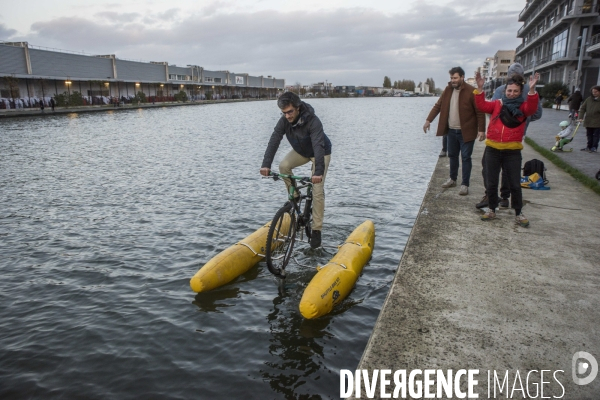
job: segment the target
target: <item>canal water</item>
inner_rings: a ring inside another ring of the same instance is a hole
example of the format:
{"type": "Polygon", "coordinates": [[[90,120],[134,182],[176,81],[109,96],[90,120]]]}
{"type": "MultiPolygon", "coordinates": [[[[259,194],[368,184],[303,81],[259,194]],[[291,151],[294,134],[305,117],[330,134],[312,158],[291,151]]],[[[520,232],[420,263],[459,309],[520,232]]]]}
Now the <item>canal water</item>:
{"type": "MultiPolygon", "coordinates": [[[[268,222],[285,200],[284,183],[261,178],[258,173],[268,139],[280,115],[274,101],[238,103],[66,115],[0,120],[0,398],[172,399],[217,398],[289,399],[294,398],[339,398],[339,369],[354,369],[363,352],[398,265],[441,148],[441,139],[422,132],[422,124],[436,98],[364,98],[356,99],[309,99],[334,146],[326,187],[326,206],[323,239],[325,246],[337,246],[366,218],[375,221],[376,239],[373,256],[351,294],[332,314],[312,321],[302,319],[297,305],[317,266],[327,263],[331,255],[303,244],[298,247],[298,259],[311,267],[291,265],[283,294],[263,262],[232,283],[208,293],[197,295],[189,288],[189,279],[211,258],[268,222]]],[[[275,159],[274,169],[290,148],[285,139],[275,159]]],[[[296,174],[309,175],[309,166],[299,168],[296,174]]]]}

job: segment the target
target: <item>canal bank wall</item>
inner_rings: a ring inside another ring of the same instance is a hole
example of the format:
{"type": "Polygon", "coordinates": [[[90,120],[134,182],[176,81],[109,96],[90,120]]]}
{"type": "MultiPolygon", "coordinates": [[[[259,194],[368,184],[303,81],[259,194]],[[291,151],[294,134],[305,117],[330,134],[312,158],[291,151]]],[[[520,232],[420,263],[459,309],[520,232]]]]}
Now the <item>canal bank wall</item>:
{"type": "Polygon", "coordinates": [[[276,99],[225,99],[221,100],[204,100],[184,102],[175,102],[145,103],[136,105],[128,104],[115,107],[111,105],[95,106],[67,107],[56,107],[54,112],[50,107],[46,107],[43,112],[38,108],[8,109],[0,109],[0,120],[4,118],[36,116],[46,116],[60,114],[95,112],[116,111],[170,107],[187,106],[192,106],[225,103],[231,103],[253,101],[267,101],[276,99]]]}
{"type": "MultiPolygon", "coordinates": [[[[525,398],[519,388],[511,394],[518,371],[524,388],[528,372],[546,370],[543,396],[573,399],[597,399],[600,392],[600,377],[586,386],[575,385],[572,375],[572,359],[576,352],[585,351],[600,359],[600,197],[526,145],[523,151],[523,162],[535,158],[545,161],[550,190],[542,191],[523,189],[524,213],[532,223],[529,228],[516,227],[513,210],[501,209],[497,220],[486,222],[480,220],[481,212],[474,207],[484,194],[480,160],[485,146],[479,141],[475,146],[469,196],[458,196],[459,187],[444,189],[440,186],[448,178],[449,166],[448,157],[439,159],[389,292],[357,369],[368,370],[371,378],[374,370],[391,370],[389,393],[394,389],[393,372],[406,369],[408,376],[412,370],[479,370],[477,392],[480,398],[488,398],[488,371],[496,371],[501,382],[508,371],[509,392],[491,391],[491,398],[525,398]]],[[[540,383],[540,373],[533,372],[529,381],[530,396],[535,399],[532,381],[540,383]]],[[[382,398],[378,382],[374,398],[382,398]]],[[[466,392],[467,384],[464,378],[459,386],[466,392]]],[[[363,380],[362,398],[366,397],[363,380]]]]}

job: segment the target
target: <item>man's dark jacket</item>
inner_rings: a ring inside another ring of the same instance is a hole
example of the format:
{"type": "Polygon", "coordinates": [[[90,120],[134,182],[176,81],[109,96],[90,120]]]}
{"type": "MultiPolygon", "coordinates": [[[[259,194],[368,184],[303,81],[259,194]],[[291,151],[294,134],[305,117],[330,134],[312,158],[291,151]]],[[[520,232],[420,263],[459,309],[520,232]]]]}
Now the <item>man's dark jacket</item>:
{"type": "Polygon", "coordinates": [[[577,91],[571,95],[567,100],[569,104],[569,109],[572,109],[579,110],[580,107],[583,100],[583,99],[582,95],[580,91],[577,91]]]}
{"type": "Polygon", "coordinates": [[[283,115],[280,119],[275,127],[268,144],[262,163],[262,168],[270,168],[276,153],[284,134],[295,151],[302,156],[308,158],[315,158],[315,176],[320,176],[324,174],[324,155],[330,155],[332,146],[330,141],[324,132],[322,124],[318,117],[315,115],[313,107],[306,103],[301,102],[299,118],[293,126],[283,115]]]}

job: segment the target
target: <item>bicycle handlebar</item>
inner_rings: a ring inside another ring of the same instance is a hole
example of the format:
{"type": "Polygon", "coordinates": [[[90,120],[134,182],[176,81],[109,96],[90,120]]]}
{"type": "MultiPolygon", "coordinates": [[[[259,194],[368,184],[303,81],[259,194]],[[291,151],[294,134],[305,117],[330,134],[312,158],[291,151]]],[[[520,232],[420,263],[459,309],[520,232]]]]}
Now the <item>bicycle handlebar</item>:
{"type": "Polygon", "coordinates": [[[302,183],[312,183],[312,178],[310,177],[305,177],[290,175],[284,174],[280,174],[276,172],[270,171],[269,173],[269,177],[274,178],[272,179],[277,180],[280,178],[288,178],[297,180],[301,182],[302,183]]]}

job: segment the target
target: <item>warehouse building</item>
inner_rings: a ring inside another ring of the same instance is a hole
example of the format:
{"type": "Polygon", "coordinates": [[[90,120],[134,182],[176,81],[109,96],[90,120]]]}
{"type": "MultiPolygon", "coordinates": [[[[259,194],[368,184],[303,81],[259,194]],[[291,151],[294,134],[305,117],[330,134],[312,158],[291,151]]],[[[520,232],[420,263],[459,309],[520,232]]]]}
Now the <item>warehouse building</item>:
{"type": "Polygon", "coordinates": [[[0,108],[5,108],[9,105],[20,107],[36,106],[42,99],[47,104],[51,97],[78,92],[83,98],[86,104],[97,104],[106,103],[115,99],[126,101],[133,99],[140,91],[148,101],[173,101],[183,92],[186,98],[192,100],[246,98],[274,98],[285,88],[285,80],[267,76],[251,76],[246,73],[234,73],[227,71],[210,71],[196,65],[179,66],[171,65],[167,62],[149,62],[135,61],[118,58],[114,55],[90,55],[31,46],[26,42],[0,42],[0,108]]]}

